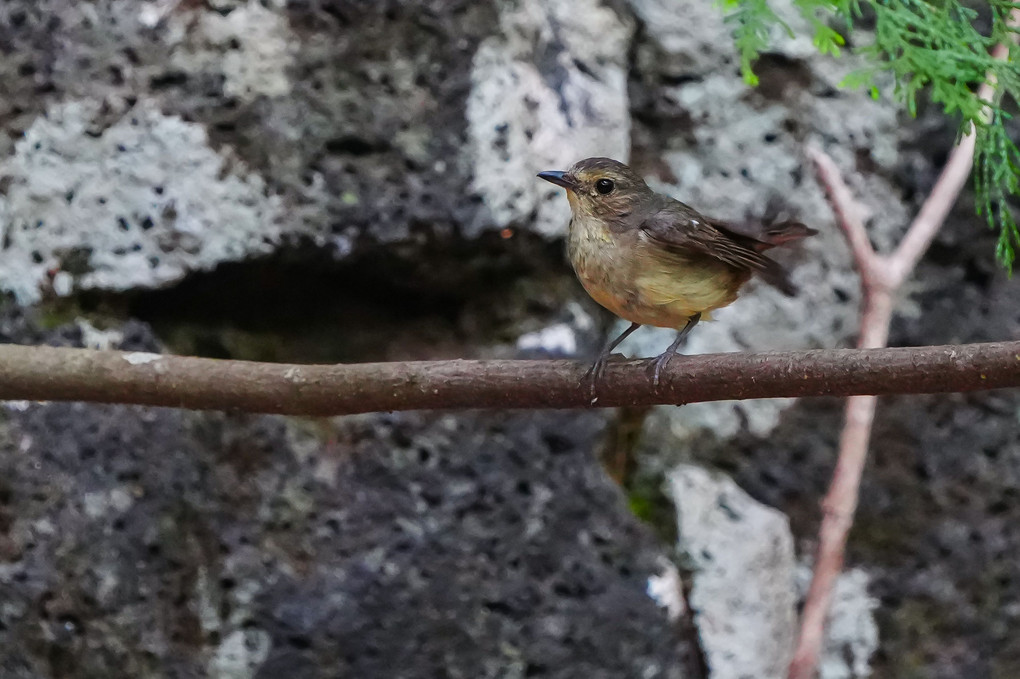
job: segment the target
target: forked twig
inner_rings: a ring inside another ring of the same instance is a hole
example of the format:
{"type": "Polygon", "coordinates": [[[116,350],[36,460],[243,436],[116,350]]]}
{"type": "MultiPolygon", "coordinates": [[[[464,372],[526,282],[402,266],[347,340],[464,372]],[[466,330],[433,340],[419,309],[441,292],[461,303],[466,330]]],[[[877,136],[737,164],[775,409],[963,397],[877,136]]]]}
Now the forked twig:
{"type": "MultiPolygon", "coordinates": [[[[834,161],[819,148],[809,148],[808,154],[815,166],[820,181],[826,190],[838,225],[846,238],[859,274],[862,292],[861,327],[857,345],[860,349],[886,347],[896,295],[931,243],[956,200],[971,171],[975,147],[975,135],[972,129],[953,149],[941,174],[901,242],[891,255],[878,254],[871,245],[861,216],[864,212],[843,179],[834,161]]],[[[840,437],[838,458],[830,486],[822,503],[823,513],[812,580],[803,609],[800,632],[789,669],[788,679],[810,679],[814,676],[824,637],[825,620],[830,608],[833,588],[843,565],[846,542],[857,505],[860,481],[867,454],[877,402],[877,396],[849,396],[845,410],[845,424],[840,437]]],[[[988,102],[994,94],[995,82],[990,78],[979,88],[978,97],[988,102]]],[[[993,56],[1002,60],[1008,56],[1007,45],[998,45],[993,56]]],[[[1020,18],[1020,11],[1014,10],[1010,18],[1015,25],[1020,18]]]]}

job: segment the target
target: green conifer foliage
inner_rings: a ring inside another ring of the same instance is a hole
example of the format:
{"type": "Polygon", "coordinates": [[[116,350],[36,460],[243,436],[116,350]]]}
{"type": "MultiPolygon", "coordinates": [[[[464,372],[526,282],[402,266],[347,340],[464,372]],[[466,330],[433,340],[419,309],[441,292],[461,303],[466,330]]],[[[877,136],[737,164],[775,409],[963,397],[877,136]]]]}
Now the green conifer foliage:
{"type": "MultiPolygon", "coordinates": [[[[881,96],[875,76],[884,71],[893,76],[893,95],[915,116],[918,96],[922,92],[949,115],[960,116],[960,134],[977,128],[974,173],[978,211],[999,234],[995,255],[1010,272],[1020,246],[1020,229],[1010,201],[1020,198],[1020,150],[1009,136],[1006,125],[1011,116],[1002,105],[1007,98],[1020,103],[1020,51],[1016,43],[1018,28],[1009,15],[1020,8],[1020,3],[1001,0],[962,3],[957,0],[793,0],[796,7],[812,27],[814,44],[821,53],[838,56],[846,45],[846,37],[865,13],[875,24],[866,43],[853,51],[868,57],[868,66],[845,77],[843,87],[868,87],[873,97],[881,96]],[[994,78],[997,93],[991,101],[982,101],[976,93],[980,84],[994,78]],[[1008,59],[995,59],[991,53],[997,44],[1008,45],[1008,59]]],[[[733,28],[745,80],[750,84],[758,83],[753,68],[756,57],[768,48],[772,30],[778,26],[792,35],[792,30],[764,0],[718,0],[733,28]]]]}

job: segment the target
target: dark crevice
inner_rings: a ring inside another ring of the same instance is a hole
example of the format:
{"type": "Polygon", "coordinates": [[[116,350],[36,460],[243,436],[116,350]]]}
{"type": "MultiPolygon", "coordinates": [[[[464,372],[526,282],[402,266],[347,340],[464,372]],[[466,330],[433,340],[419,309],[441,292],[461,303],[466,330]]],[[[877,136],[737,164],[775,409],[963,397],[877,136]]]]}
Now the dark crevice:
{"type": "Polygon", "coordinates": [[[381,142],[370,142],[360,137],[352,135],[348,135],[328,140],[325,144],[325,148],[327,152],[334,154],[360,156],[384,152],[388,149],[388,145],[381,142]]]}
{"type": "Polygon", "coordinates": [[[508,239],[494,233],[474,241],[454,238],[436,239],[424,246],[418,243],[358,246],[357,255],[339,260],[308,243],[289,246],[271,256],[243,262],[223,264],[211,272],[194,274],[168,289],[121,294],[85,292],[76,301],[82,312],[135,318],[148,322],[174,352],[221,358],[302,362],[351,362],[477,356],[477,347],[512,342],[520,333],[520,319],[555,314],[565,299],[576,292],[569,268],[562,261],[561,246],[521,232],[508,239]]]}
{"type": "Polygon", "coordinates": [[[701,637],[696,618],[696,609],[692,603],[691,595],[695,573],[683,569],[680,573],[684,610],[678,622],[682,636],[688,643],[691,651],[687,669],[688,675],[694,679],[707,679],[711,676],[710,668],[704,647],[701,642],[701,637]]]}
{"type": "Polygon", "coordinates": [[[758,58],[754,65],[755,72],[759,79],[759,84],[752,92],[752,96],[758,96],[773,101],[782,100],[794,93],[803,91],[809,88],[813,80],[811,69],[807,62],[799,59],[793,59],[778,53],[765,53],[758,58]]]}

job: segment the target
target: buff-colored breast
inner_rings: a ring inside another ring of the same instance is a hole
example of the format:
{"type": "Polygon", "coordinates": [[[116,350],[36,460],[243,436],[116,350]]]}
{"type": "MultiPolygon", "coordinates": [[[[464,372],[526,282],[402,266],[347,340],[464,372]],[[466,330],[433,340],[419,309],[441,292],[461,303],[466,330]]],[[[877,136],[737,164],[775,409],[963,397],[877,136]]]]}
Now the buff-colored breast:
{"type": "Polygon", "coordinates": [[[740,286],[749,278],[749,273],[737,270],[711,259],[685,257],[650,243],[639,230],[614,234],[596,220],[575,218],[571,223],[568,241],[568,256],[581,284],[595,301],[621,318],[641,324],[678,329],[683,327],[691,316],[697,313],[705,314],[734,302],[740,286]]]}

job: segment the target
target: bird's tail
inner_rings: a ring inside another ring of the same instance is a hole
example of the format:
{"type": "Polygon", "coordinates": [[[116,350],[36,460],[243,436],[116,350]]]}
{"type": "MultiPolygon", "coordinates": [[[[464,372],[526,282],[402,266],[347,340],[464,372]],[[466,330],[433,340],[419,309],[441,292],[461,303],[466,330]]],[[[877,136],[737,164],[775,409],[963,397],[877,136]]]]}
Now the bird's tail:
{"type": "MultiPolygon", "coordinates": [[[[817,234],[817,230],[795,221],[784,221],[773,223],[766,223],[757,237],[754,245],[755,251],[762,252],[771,248],[795,242],[817,234]]],[[[796,286],[790,281],[788,273],[780,264],[767,258],[770,264],[760,272],[762,278],[788,296],[794,296],[797,292],[796,286]]]]}
{"type": "Polygon", "coordinates": [[[795,221],[784,221],[772,224],[766,224],[756,239],[758,243],[756,248],[759,252],[788,243],[795,242],[817,234],[817,230],[795,221]]]}
{"type": "Polygon", "coordinates": [[[716,226],[729,234],[741,244],[759,254],[761,262],[756,268],[761,278],[789,296],[795,295],[797,291],[784,268],[777,262],[760,254],[772,248],[795,242],[816,234],[817,230],[793,220],[776,221],[768,217],[756,223],[735,224],[718,221],[711,222],[716,226]]]}

